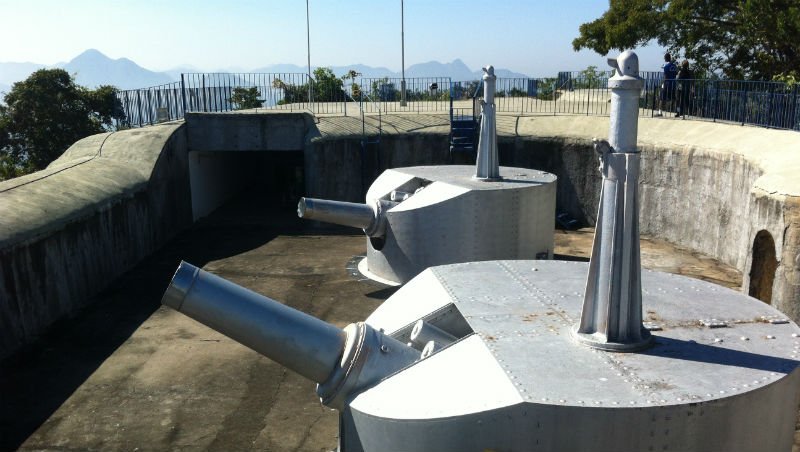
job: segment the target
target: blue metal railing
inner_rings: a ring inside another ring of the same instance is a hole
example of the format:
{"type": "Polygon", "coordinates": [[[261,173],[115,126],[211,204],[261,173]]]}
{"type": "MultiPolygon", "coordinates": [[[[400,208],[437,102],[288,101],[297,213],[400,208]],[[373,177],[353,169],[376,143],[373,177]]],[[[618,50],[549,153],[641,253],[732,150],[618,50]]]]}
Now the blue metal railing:
{"type": "MultiPolygon", "coordinates": [[[[231,99],[236,88],[256,88],[261,102],[259,108],[312,112],[316,114],[347,114],[348,102],[355,108],[356,98],[362,114],[447,112],[453,108],[469,108],[458,101],[470,101],[474,116],[478,113],[482,84],[480,80],[453,82],[446,77],[406,78],[406,107],[400,104],[400,78],[362,78],[347,85],[338,79],[318,81],[309,78],[307,74],[224,74],[183,74],[180,82],[135,90],[120,91],[117,95],[126,118],[116,123],[117,128],[142,126],[183,118],[186,112],[223,112],[240,108],[231,99]],[[372,101],[364,102],[352,92],[354,85],[372,101]]],[[[776,82],[741,81],[703,79],[676,81],[673,89],[664,87],[662,72],[641,72],[645,82],[641,95],[640,116],[653,116],[658,110],[695,119],[738,123],[773,128],[800,130],[800,94],[797,86],[776,82]]],[[[498,112],[525,115],[609,115],[610,92],[607,88],[608,72],[561,72],[554,78],[497,78],[496,104],[498,112]]]]}

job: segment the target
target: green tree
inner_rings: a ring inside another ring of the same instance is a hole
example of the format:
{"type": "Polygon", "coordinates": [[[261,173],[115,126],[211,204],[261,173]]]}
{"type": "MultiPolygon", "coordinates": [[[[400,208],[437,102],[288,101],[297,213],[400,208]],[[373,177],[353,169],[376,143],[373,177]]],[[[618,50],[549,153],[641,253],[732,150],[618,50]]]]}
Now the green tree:
{"type": "Polygon", "coordinates": [[[314,78],[313,89],[313,96],[315,101],[325,102],[338,101],[344,100],[343,81],[334,74],[331,68],[321,67],[313,71],[314,78]]]}
{"type": "Polygon", "coordinates": [[[726,78],[741,79],[772,79],[777,77],[800,76],[800,3],[793,0],[610,0],[610,7],[599,19],[580,25],[579,36],[572,43],[576,51],[587,47],[605,56],[612,49],[622,50],[644,45],[654,40],[675,55],[694,60],[700,72],[719,73],[726,78]]]}
{"type": "Polygon", "coordinates": [[[81,138],[113,128],[113,120],[123,119],[121,104],[116,97],[116,87],[102,86],[94,91],[78,86],[67,72],[61,69],[43,69],[35,72],[25,80],[14,84],[11,90],[5,97],[5,105],[0,106],[0,164],[3,168],[2,174],[6,177],[42,169],[62,154],[68,147],[81,138]]]}
{"type": "Polygon", "coordinates": [[[557,100],[560,94],[557,90],[554,89],[557,79],[555,78],[544,78],[540,80],[538,86],[537,94],[536,98],[541,100],[552,101],[557,100]]]}
{"type": "MultiPolygon", "coordinates": [[[[315,102],[330,102],[343,101],[345,97],[343,89],[343,80],[337,77],[330,68],[324,67],[314,69],[314,79],[311,85],[311,94],[315,102]]],[[[295,103],[304,103],[309,101],[309,84],[295,85],[288,84],[279,78],[275,78],[272,83],[272,88],[283,90],[283,99],[277,102],[279,105],[295,103]]]]}
{"type": "Polygon", "coordinates": [[[231,97],[229,101],[236,105],[237,110],[257,108],[262,107],[264,100],[259,98],[261,94],[257,87],[243,88],[245,87],[237,87],[233,89],[231,97]]]}
{"type": "Polygon", "coordinates": [[[353,99],[358,99],[361,94],[361,89],[359,85],[355,81],[356,78],[362,75],[362,74],[352,69],[345,74],[341,77],[343,81],[351,80],[351,95],[353,99]]]}

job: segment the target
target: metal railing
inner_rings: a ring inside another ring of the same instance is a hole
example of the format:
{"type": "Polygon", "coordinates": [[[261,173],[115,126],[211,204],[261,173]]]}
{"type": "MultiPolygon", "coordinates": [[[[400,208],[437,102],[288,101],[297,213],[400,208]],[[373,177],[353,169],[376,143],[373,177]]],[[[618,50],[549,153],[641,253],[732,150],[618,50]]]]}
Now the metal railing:
{"type": "Polygon", "coordinates": [[[185,97],[185,112],[222,112],[236,110],[240,108],[232,99],[237,89],[255,88],[258,94],[259,105],[251,108],[265,108],[289,110],[305,110],[310,108],[308,75],[296,73],[270,74],[246,73],[190,73],[181,75],[181,83],[185,97]]]}
{"type": "MultiPolygon", "coordinates": [[[[309,111],[315,114],[346,114],[358,107],[361,114],[414,113],[447,112],[453,108],[465,115],[464,108],[472,108],[474,115],[480,112],[477,103],[482,95],[481,80],[453,82],[447,77],[406,78],[406,106],[400,103],[400,78],[364,78],[346,81],[335,78],[317,81],[309,78],[307,74],[258,74],[252,73],[230,74],[200,74],[183,74],[180,82],[136,90],[119,91],[117,95],[126,118],[116,123],[117,128],[141,126],[183,118],[186,112],[223,112],[243,108],[233,100],[237,89],[255,89],[258,96],[257,108],[297,111],[309,111]],[[363,102],[361,93],[371,101],[363,102]]],[[[665,84],[661,72],[641,72],[645,81],[640,100],[640,117],[655,116],[659,110],[696,119],[754,125],[764,127],[800,130],[800,94],[797,87],[782,83],[699,79],[677,81],[665,84]]],[[[554,78],[497,78],[496,102],[497,112],[523,115],[609,115],[610,93],[607,87],[608,72],[584,72],[561,72],[554,78]]]]}
{"type": "Polygon", "coordinates": [[[669,112],[686,117],[704,119],[775,128],[800,130],[800,99],[798,99],[798,87],[776,82],[763,82],[696,79],[698,80],[678,80],[671,86],[658,87],[657,96],[672,100],[667,103],[669,112]]]}
{"type": "Polygon", "coordinates": [[[117,91],[118,108],[122,109],[124,119],[116,120],[114,125],[118,129],[147,125],[184,118],[183,96],[180,81],[168,84],[134,90],[117,91]]]}
{"type": "Polygon", "coordinates": [[[405,78],[406,92],[406,106],[401,105],[401,93],[400,88],[402,79],[398,78],[361,78],[361,89],[367,92],[371,98],[379,102],[384,112],[414,112],[418,113],[435,111],[444,112],[448,110],[450,97],[451,83],[450,78],[442,77],[428,77],[424,78],[405,78]]]}
{"type": "Polygon", "coordinates": [[[379,144],[382,137],[382,113],[380,103],[363,91],[358,91],[359,103],[359,108],[362,125],[362,147],[368,144],[379,144]],[[372,112],[377,112],[378,125],[376,126],[377,132],[372,139],[366,129],[366,112],[368,109],[372,112]]]}

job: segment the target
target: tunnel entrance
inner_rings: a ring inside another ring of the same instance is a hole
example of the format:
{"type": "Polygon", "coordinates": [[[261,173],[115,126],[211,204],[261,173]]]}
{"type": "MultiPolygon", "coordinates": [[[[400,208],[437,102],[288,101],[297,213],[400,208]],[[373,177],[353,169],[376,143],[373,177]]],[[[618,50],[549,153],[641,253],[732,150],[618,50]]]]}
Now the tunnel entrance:
{"type": "Polygon", "coordinates": [[[190,152],[189,157],[193,215],[195,220],[207,216],[234,196],[244,193],[256,200],[257,204],[293,208],[304,193],[304,155],[302,150],[296,151],[206,151],[190,152]]]}
{"type": "Polygon", "coordinates": [[[252,191],[263,199],[263,202],[276,206],[296,206],[299,200],[304,194],[304,156],[302,151],[268,151],[252,153],[256,156],[253,161],[255,174],[245,188],[252,191]]]}
{"type": "Polygon", "coordinates": [[[753,249],[751,269],[750,274],[749,295],[771,305],[773,283],[778,263],[776,258],[775,243],[770,233],[766,230],[762,230],[757,233],[753,243],[753,249]]]}

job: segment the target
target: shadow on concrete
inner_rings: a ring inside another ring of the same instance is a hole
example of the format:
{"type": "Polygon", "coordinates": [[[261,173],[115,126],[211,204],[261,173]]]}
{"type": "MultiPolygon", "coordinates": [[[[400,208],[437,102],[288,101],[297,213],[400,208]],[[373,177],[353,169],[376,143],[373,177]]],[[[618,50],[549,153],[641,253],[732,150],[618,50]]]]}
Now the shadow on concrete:
{"type": "Polygon", "coordinates": [[[173,239],[160,250],[137,265],[92,299],[86,307],[67,319],[60,320],[34,343],[28,345],[0,363],[0,450],[15,450],[52,415],[88,377],[160,307],[160,299],[180,261],[185,260],[200,267],[211,261],[239,254],[266,244],[279,235],[359,234],[355,229],[314,225],[297,218],[294,203],[265,201],[264,193],[256,191],[236,198],[173,239]]]}
{"type": "Polygon", "coordinates": [[[392,286],[390,287],[386,287],[364,294],[368,297],[373,299],[384,300],[388,298],[392,295],[398,290],[399,290],[400,286],[392,286]]]}

